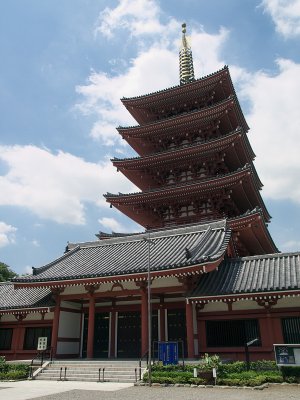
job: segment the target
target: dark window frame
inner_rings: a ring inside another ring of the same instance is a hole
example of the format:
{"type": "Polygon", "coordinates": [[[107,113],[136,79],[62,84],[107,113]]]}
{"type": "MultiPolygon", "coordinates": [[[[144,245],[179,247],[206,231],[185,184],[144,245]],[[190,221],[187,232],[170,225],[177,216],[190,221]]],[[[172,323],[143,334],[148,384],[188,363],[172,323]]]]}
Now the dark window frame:
{"type": "Polygon", "coordinates": [[[282,336],[283,334],[284,343],[288,344],[292,344],[299,343],[300,341],[300,317],[283,317],[285,318],[281,318],[282,336]]]}
{"type": "Polygon", "coordinates": [[[51,347],[51,341],[52,327],[50,326],[43,326],[41,327],[26,327],[25,330],[24,339],[23,350],[37,350],[38,338],[39,337],[48,337],[47,346],[48,348],[51,347]]]}
{"type": "Polygon", "coordinates": [[[13,333],[13,328],[0,328],[0,349],[1,351],[6,350],[11,350],[12,341],[13,333]]]}
{"type": "Polygon", "coordinates": [[[260,325],[258,319],[254,319],[234,319],[212,320],[205,320],[206,339],[206,343],[207,347],[226,347],[230,348],[237,347],[244,347],[247,342],[256,338],[260,340],[253,346],[257,347],[261,347],[260,325]]]}

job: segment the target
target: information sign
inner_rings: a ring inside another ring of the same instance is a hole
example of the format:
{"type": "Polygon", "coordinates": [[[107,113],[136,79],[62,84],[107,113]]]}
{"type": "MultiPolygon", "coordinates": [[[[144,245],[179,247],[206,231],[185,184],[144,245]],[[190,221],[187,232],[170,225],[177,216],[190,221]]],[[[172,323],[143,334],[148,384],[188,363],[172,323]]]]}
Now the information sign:
{"type": "Polygon", "coordinates": [[[47,349],[47,337],[39,337],[38,340],[37,350],[42,351],[47,349]]]}
{"type": "Polygon", "coordinates": [[[158,342],[158,360],[162,362],[164,366],[165,365],[174,364],[178,364],[178,342],[158,342]]]}
{"type": "Polygon", "coordinates": [[[275,356],[276,362],[278,365],[282,365],[299,366],[300,364],[300,344],[275,344],[274,347],[275,356]]]}

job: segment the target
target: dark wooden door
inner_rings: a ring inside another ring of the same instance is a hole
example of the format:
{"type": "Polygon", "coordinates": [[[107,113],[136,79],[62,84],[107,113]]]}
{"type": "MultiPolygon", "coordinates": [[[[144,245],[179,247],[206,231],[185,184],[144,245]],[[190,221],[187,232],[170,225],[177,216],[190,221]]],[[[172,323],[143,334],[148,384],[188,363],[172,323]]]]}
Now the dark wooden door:
{"type": "MultiPolygon", "coordinates": [[[[94,358],[108,358],[109,336],[109,313],[96,313],[95,316],[94,339],[94,345],[93,350],[94,354],[94,358]]],[[[84,359],[87,355],[87,343],[88,321],[88,314],[85,314],[84,319],[83,342],[83,347],[82,356],[84,359]]]]}
{"type": "Polygon", "coordinates": [[[118,312],[118,330],[117,334],[118,338],[117,345],[117,354],[119,358],[139,358],[141,350],[141,317],[140,312],[118,312]]]}
{"type": "Polygon", "coordinates": [[[186,344],[186,323],[185,310],[183,309],[177,309],[171,310],[173,309],[169,310],[168,311],[168,341],[179,341],[179,345],[178,352],[179,357],[182,357],[182,350],[181,341],[183,341],[184,349],[184,355],[185,357],[187,353],[186,344]]]}

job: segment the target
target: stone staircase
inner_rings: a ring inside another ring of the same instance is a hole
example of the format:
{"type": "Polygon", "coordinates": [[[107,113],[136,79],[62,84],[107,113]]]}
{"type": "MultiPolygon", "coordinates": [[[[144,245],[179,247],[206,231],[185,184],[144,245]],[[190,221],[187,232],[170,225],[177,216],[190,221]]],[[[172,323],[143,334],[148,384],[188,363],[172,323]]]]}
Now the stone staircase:
{"type": "MultiPolygon", "coordinates": [[[[55,360],[50,363],[37,374],[34,379],[41,380],[83,381],[98,382],[115,382],[134,383],[140,379],[140,375],[139,360],[115,360],[117,361],[105,360],[98,361],[90,360],[55,360]]],[[[141,366],[141,376],[146,369],[146,362],[143,362],[141,366]]]]}

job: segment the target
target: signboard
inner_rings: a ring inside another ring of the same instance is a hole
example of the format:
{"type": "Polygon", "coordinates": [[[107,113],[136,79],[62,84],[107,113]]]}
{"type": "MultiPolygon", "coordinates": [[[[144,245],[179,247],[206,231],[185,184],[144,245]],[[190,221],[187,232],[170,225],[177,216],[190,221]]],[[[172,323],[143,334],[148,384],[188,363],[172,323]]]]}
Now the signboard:
{"type": "Polygon", "coordinates": [[[300,344],[276,344],[275,343],[274,348],[276,363],[279,365],[300,366],[300,344]]]}
{"type": "Polygon", "coordinates": [[[47,349],[47,337],[39,337],[38,340],[37,350],[42,351],[47,349]]]}
{"type": "Polygon", "coordinates": [[[158,360],[162,362],[164,366],[165,365],[174,364],[178,364],[178,342],[158,342],[158,360]]]}

